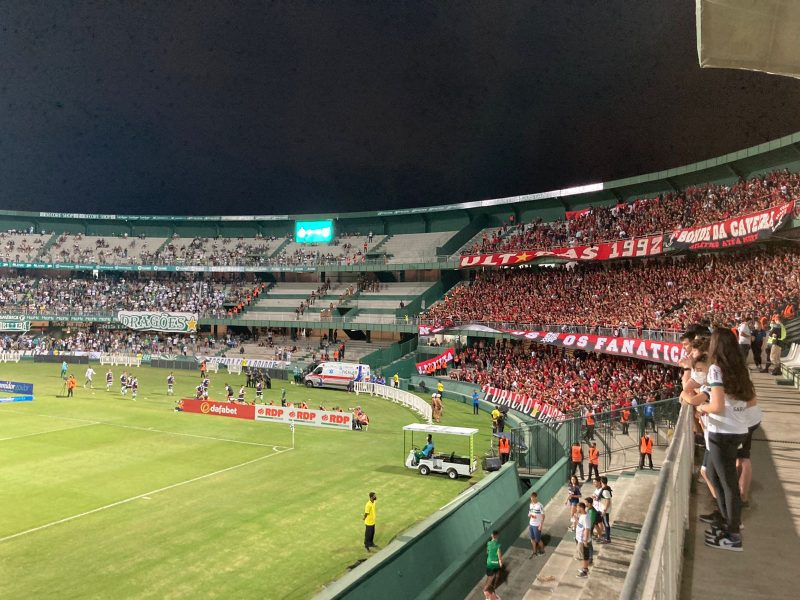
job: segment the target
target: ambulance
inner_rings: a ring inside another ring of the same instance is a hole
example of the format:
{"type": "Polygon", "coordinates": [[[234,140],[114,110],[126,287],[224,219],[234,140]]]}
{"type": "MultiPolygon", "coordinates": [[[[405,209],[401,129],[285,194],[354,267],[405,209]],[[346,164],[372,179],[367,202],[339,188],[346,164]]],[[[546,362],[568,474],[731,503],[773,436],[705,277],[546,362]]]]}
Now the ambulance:
{"type": "Polygon", "coordinates": [[[362,364],[338,362],[321,362],[304,378],[305,386],[319,388],[325,387],[338,388],[347,388],[350,381],[363,382],[370,382],[370,366],[362,364]]]}

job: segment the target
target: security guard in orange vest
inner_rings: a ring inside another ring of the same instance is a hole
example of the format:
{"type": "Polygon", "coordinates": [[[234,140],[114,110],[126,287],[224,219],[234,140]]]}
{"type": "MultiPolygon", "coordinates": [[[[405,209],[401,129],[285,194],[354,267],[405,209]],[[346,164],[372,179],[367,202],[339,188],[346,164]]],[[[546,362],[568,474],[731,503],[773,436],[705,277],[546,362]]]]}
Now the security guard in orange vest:
{"type": "Polygon", "coordinates": [[[640,459],[639,468],[643,470],[646,456],[649,463],[649,468],[653,471],[652,452],[652,448],[653,444],[652,439],[646,432],[640,439],[640,459]]]}
{"type": "Polygon", "coordinates": [[[575,441],[571,448],[571,461],[572,465],[571,470],[571,476],[575,475],[578,467],[580,471],[580,479],[584,478],[583,458],[584,458],[581,444],[579,441],[575,441]]]}
{"type": "Polygon", "coordinates": [[[596,446],[596,442],[592,442],[588,451],[589,461],[589,468],[587,482],[592,480],[592,473],[594,472],[595,478],[599,478],[599,451],[596,446]]]}
{"type": "Polygon", "coordinates": [[[590,408],[586,415],[585,419],[586,423],[586,431],[584,437],[584,439],[587,443],[594,440],[595,420],[594,409],[590,408]]]}
{"type": "Polygon", "coordinates": [[[631,412],[626,406],[622,411],[621,421],[622,429],[622,435],[628,435],[629,427],[631,412]]]}
{"type": "Polygon", "coordinates": [[[501,464],[505,464],[508,460],[510,455],[510,443],[508,437],[500,437],[498,442],[499,448],[499,452],[501,460],[501,464]]]}

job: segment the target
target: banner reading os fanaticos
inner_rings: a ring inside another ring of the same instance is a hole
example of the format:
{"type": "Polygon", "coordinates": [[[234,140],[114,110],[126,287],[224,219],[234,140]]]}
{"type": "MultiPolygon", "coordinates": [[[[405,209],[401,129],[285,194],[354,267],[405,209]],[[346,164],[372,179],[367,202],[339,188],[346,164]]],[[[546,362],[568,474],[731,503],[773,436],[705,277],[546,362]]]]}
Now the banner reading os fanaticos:
{"type": "Polygon", "coordinates": [[[125,326],[131,329],[138,330],[145,330],[169,332],[179,332],[186,333],[196,331],[197,327],[198,316],[196,313],[182,312],[148,312],[120,311],[117,316],[117,320],[125,326]]]}

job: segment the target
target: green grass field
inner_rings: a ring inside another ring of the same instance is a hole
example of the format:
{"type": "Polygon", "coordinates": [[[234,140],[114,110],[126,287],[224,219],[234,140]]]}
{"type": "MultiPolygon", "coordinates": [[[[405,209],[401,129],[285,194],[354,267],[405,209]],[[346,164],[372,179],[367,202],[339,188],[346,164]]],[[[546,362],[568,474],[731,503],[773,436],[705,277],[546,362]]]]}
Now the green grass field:
{"type": "MultiPolygon", "coordinates": [[[[326,390],[311,390],[279,381],[264,396],[277,402],[283,386],[292,401],[310,400],[309,407],[360,404],[371,417],[368,432],[333,431],[297,426],[294,450],[288,426],[173,412],[174,399],[166,394],[167,371],[145,367],[135,369],[141,385],[137,402],[122,397],[117,386],[122,367],[114,367],[115,382],[111,392],[105,392],[105,369],[95,365],[95,391],[82,388],[85,366],[74,367],[79,384],[75,399],[56,398],[62,387],[58,364],[0,364],[0,380],[34,382],[35,401],[0,405],[0,592],[3,599],[70,598],[308,598],[342,574],[347,566],[368,555],[363,548],[362,510],[370,490],[379,493],[376,543],[383,547],[399,533],[437,510],[478,479],[451,481],[440,475],[425,477],[403,467],[403,425],[419,420],[412,412],[384,400],[326,390]]],[[[470,407],[446,400],[443,424],[481,427],[475,450],[480,456],[491,440],[488,415],[472,416],[470,407]]],[[[198,379],[195,372],[176,371],[176,397],[191,396],[198,379]]],[[[221,397],[225,381],[238,388],[244,377],[211,374],[212,398],[221,397]]],[[[454,450],[465,450],[466,443],[459,439],[454,450]]],[[[450,449],[441,438],[436,450],[450,449]]]]}

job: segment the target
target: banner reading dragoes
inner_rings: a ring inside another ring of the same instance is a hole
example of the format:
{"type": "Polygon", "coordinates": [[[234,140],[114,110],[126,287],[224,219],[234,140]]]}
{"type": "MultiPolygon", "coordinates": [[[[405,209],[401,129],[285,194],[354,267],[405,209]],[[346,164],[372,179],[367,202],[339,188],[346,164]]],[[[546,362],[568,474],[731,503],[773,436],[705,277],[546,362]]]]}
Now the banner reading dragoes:
{"type": "Polygon", "coordinates": [[[449,363],[453,361],[454,353],[454,348],[449,348],[434,358],[415,364],[419,374],[423,375],[427,373],[427,369],[429,365],[435,366],[442,361],[449,363]]]}
{"type": "Polygon", "coordinates": [[[177,332],[186,333],[196,331],[197,327],[198,316],[196,313],[182,312],[151,312],[119,311],[117,315],[117,320],[126,327],[136,330],[146,330],[168,332],[177,332]]]}
{"type": "Polygon", "coordinates": [[[494,405],[503,406],[532,417],[556,430],[560,428],[565,417],[562,411],[552,405],[537,400],[535,401],[527,395],[486,385],[481,389],[485,394],[484,400],[494,405]]]}
{"type": "Polygon", "coordinates": [[[796,203],[792,201],[787,204],[733,218],[705,226],[679,229],[675,229],[667,241],[665,250],[670,251],[697,250],[709,250],[722,249],[765,240],[769,238],[792,219],[796,203]]]}
{"type": "Polygon", "coordinates": [[[310,409],[300,409],[290,407],[257,405],[255,409],[254,420],[268,422],[291,423],[338,429],[352,429],[353,420],[352,413],[348,413],[310,409]]]}
{"type": "Polygon", "coordinates": [[[534,249],[517,252],[462,256],[460,260],[460,267],[496,267],[520,265],[541,258],[548,257],[576,261],[599,261],[657,256],[663,253],[663,235],[652,236],[627,240],[620,240],[588,246],[584,245],[578,246],[557,248],[550,250],[540,250],[534,249]]]}

